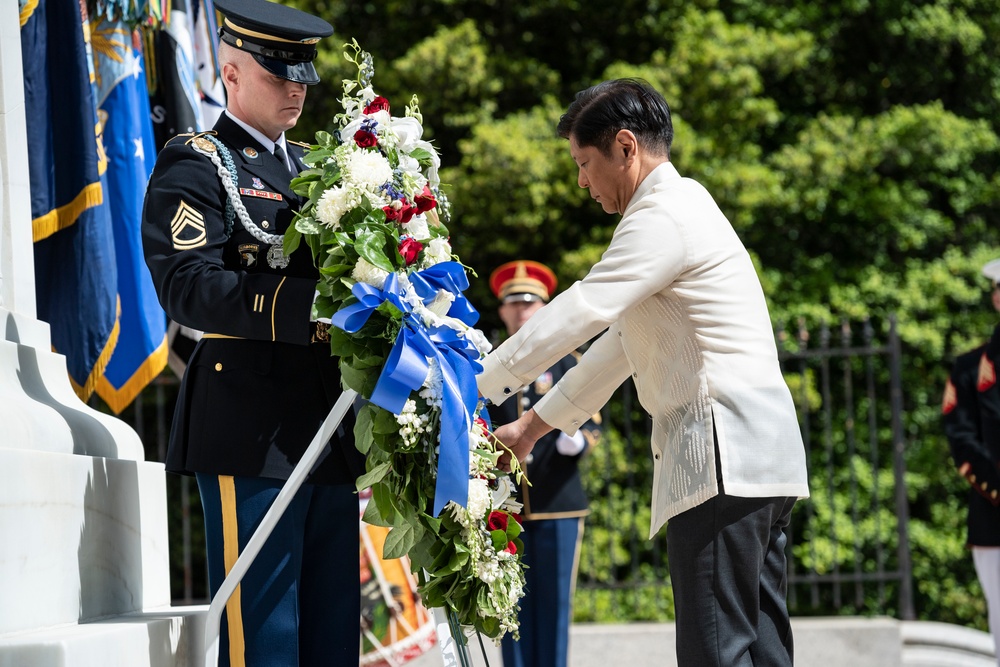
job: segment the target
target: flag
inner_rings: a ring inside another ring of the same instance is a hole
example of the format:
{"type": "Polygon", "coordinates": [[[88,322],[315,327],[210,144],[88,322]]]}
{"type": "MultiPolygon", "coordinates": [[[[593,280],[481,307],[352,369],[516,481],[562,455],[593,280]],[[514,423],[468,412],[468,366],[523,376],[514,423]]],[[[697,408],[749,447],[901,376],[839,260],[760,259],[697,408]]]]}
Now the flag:
{"type": "Polygon", "coordinates": [[[205,129],[202,113],[201,96],[197,85],[195,69],[196,61],[194,31],[194,14],[191,10],[192,2],[197,10],[197,0],[172,0],[168,14],[164,16],[161,29],[146,33],[146,50],[150,94],[156,146],[160,148],[176,134],[194,132],[205,129]]]}
{"type": "Polygon", "coordinates": [[[145,189],[156,155],[140,38],[123,20],[102,16],[91,21],[90,29],[98,107],[108,164],[106,201],[110,208],[117,266],[117,289],[120,305],[118,342],[108,363],[97,383],[97,392],[114,412],[119,413],[131,403],[139,392],[165,368],[167,362],[166,317],[158,302],[150,274],[143,258],[140,230],[142,208],[145,189]]]}
{"type": "Polygon", "coordinates": [[[101,147],[85,31],[83,1],[38,0],[37,4],[28,3],[21,9],[21,40],[27,126],[35,264],[37,315],[50,324],[53,349],[65,356],[72,385],[82,400],[87,400],[93,392],[115,346],[118,334],[115,250],[109,211],[104,199],[103,175],[107,165],[101,147]]]}

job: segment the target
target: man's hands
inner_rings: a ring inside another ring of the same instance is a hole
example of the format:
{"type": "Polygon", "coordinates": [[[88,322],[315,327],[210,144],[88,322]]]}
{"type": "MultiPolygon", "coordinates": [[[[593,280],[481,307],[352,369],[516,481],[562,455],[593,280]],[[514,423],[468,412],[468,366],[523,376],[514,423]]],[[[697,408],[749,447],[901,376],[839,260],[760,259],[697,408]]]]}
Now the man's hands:
{"type": "Polygon", "coordinates": [[[530,453],[539,438],[549,432],[553,428],[543,421],[533,409],[525,413],[515,422],[503,425],[494,430],[493,435],[498,442],[498,449],[502,452],[498,464],[501,470],[510,471],[511,455],[515,456],[519,461],[523,461],[530,453]]]}

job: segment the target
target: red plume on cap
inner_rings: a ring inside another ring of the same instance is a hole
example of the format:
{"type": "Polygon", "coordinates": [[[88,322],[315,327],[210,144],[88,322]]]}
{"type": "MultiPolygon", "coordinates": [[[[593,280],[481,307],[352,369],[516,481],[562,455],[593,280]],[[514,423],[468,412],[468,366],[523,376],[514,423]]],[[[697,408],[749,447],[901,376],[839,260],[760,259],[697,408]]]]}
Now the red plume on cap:
{"type": "Polygon", "coordinates": [[[502,302],[520,300],[528,301],[535,300],[548,301],[554,291],[558,281],[553,271],[543,264],[528,260],[518,260],[503,264],[492,272],[490,279],[490,287],[493,292],[502,302]]]}

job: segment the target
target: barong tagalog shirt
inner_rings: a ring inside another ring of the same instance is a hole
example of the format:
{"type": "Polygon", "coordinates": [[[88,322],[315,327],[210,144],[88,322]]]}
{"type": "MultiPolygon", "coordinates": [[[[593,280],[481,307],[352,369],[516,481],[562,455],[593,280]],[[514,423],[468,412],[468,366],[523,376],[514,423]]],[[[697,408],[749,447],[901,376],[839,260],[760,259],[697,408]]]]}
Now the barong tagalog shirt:
{"type": "Polygon", "coordinates": [[[723,485],[727,495],[747,497],[808,497],[805,451],[791,396],[780,372],[775,342],[762,288],[746,249],[708,191],[694,180],[681,177],[671,163],[665,161],[643,180],[629,203],[605,253],[587,275],[534,314],[521,329],[486,358],[478,383],[481,395],[498,404],[535,379],[562,356],[604,331],[573,368],[534,407],[541,420],[571,435],[605,404],[623,381],[632,376],[640,402],[653,419],[651,447],[654,465],[650,538],[672,517],[719,494],[713,433],[717,435],[723,485]]]}

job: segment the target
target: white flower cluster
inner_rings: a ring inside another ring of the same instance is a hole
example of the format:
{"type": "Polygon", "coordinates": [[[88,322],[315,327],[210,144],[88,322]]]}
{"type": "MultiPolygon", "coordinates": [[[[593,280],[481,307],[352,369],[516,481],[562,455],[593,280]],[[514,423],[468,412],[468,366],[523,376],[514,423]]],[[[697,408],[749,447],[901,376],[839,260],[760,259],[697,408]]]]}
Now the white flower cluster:
{"type": "Polygon", "coordinates": [[[430,434],[430,415],[426,413],[418,414],[416,402],[412,399],[408,399],[405,404],[400,414],[396,416],[396,420],[400,427],[399,432],[405,447],[411,449],[416,448],[424,436],[430,434]]]}

